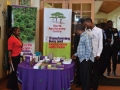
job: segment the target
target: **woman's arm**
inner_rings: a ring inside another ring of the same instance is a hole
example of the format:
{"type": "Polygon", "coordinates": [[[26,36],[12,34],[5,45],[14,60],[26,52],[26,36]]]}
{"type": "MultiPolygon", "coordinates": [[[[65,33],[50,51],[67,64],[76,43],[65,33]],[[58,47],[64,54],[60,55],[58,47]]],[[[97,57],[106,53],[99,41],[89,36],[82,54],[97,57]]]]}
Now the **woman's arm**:
{"type": "Polygon", "coordinates": [[[12,61],[12,51],[10,50],[8,51],[9,63],[13,62],[12,61]]]}
{"type": "Polygon", "coordinates": [[[12,38],[9,38],[8,41],[8,54],[10,64],[12,61],[12,53],[13,47],[12,49],[13,45],[13,41],[12,38]]]}

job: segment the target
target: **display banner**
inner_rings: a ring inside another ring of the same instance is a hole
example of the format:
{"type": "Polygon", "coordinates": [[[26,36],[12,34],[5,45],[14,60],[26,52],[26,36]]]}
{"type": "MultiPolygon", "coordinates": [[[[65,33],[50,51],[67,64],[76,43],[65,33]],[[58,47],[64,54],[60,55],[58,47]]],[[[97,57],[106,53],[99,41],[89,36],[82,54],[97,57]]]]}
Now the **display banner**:
{"type": "Polygon", "coordinates": [[[70,9],[64,9],[48,8],[44,8],[44,38],[43,42],[44,40],[43,47],[44,47],[43,50],[43,54],[46,55],[53,54],[53,56],[57,57],[61,57],[70,58],[71,56],[71,18],[72,10],[70,9]]]}
{"type": "Polygon", "coordinates": [[[37,8],[35,7],[21,6],[13,5],[12,8],[12,27],[19,27],[21,32],[20,33],[20,39],[22,39],[23,45],[23,52],[26,54],[31,53],[35,53],[35,42],[36,26],[36,22],[37,8]]]}

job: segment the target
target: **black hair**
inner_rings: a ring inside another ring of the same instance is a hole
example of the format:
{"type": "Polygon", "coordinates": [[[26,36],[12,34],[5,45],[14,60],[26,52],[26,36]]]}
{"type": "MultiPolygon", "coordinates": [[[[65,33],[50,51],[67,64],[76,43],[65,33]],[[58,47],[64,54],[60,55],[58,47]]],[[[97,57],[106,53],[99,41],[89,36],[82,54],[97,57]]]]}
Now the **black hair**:
{"type": "Polygon", "coordinates": [[[105,23],[101,23],[101,27],[102,29],[106,27],[107,24],[105,23]]]}
{"type": "Polygon", "coordinates": [[[108,20],[107,23],[107,24],[111,22],[112,23],[113,23],[112,20],[108,20]]]}
{"type": "Polygon", "coordinates": [[[17,30],[19,28],[17,27],[12,27],[11,30],[12,35],[13,33],[13,32],[17,30]]]}
{"type": "Polygon", "coordinates": [[[80,23],[82,24],[86,21],[82,18],[80,18],[77,23],[80,23]]]}
{"type": "Polygon", "coordinates": [[[96,26],[100,28],[101,26],[101,24],[95,24],[96,26]]]}
{"type": "Polygon", "coordinates": [[[88,22],[92,23],[92,19],[90,18],[86,18],[85,21],[88,22]]]}
{"type": "Polygon", "coordinates": [[[13,28],[9,28],[8,31],[8,37],[9,37],[19,28],[17,27],[11,27],[13,28]]]}
{"type": "Polygon", "coordinates": [[[82,24],[77,24],[76,26],[76,30],[85,31],[85,26],[82,24]]]}
{"type": "Polygon", "coordinates": [[[13,33],[15,31],[19,28],[17,27],[11,27],[13,28],[8,28],[7,37],[8,40],[13,33]]]}

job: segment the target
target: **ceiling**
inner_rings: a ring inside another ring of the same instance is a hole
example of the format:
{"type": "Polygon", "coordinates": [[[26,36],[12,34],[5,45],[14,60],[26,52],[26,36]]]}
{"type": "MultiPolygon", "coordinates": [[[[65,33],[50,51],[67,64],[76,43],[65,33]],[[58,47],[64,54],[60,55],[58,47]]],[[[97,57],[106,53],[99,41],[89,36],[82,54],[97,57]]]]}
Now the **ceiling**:
{"type": "Polygon", "coordinates": [[[100,11],[108,14],[109,13],[116,9],[120,6],[120,2],[116,1],[103,1],[103,2],[99,10],[100,11]]]}

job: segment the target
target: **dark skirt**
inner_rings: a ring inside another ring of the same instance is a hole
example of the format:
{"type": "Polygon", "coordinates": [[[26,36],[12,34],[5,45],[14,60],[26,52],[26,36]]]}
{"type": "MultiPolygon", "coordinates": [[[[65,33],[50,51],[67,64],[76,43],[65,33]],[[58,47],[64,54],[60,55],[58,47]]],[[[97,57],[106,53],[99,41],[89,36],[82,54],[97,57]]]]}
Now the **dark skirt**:
{"type": "Polygon", "coordinates": [[[17,56],[13,57],[12,56],[12,60],[13,66],[15,71],[17,71],[18,64],[20,63],[20,55],[17,56]]]}

